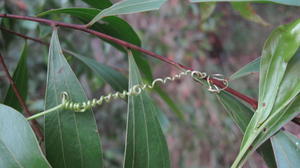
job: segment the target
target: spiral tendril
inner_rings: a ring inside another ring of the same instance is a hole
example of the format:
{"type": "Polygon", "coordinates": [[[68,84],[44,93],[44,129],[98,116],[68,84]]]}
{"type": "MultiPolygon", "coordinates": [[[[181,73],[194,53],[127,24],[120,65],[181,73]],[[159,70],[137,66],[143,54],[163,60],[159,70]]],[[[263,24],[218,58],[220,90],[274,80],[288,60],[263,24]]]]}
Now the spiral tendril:
{"type": "Polygon", "coordinates": [[[97,99],[95,98],[91,100],[84,102],[73,102],[70,100],[67,92],[62,92],[62,102],[58,105],[42,112],[36,114],[27,118],[28,121],[61,109],[70,110],[77,112],[83,112],[96,106],[101,105],[105,102],[107,103],[119,98],[124,99],[128,96],[133,96],[141,94],[143,90],[149,89],[153,89],[156,85],[161,84],[165,84],[172,81],[179,79],[184,76],[191,76],[194,80],[203,84],[203,81],[206,81],[208,87],[208,91],[214,93],[218,93],[227,88],[229,84],[227,80],[220,74],[214,74],[210,76],[203,72],[187,70],[187,71],[182,72],[171,77],[159,78],[155,79],[151,84],[137,84],[132,87],[127,91],[111,93],[107,95],[101,97],[97,99]],[[216,79],[220,81],[224,84],[224,88],[220,88],[214,84],[213,84],[211,79],[216,79]]]}
{"type": "Polygon", "coordinates": [[[228,87],[228,82],[226,79],[222,78],[224,76],[219,74],[215,74],[211,76],[208,75],[204,72],[195,71],[187,70],[188,71],[181,72],[171,77],[159,78],[155,79],[151,84],[139,84],[135,85],[132,87],[127,91],[125,90],[122,92],[109,93],[108,95],[102,96],[101,97],[97,99],[95,98],[91,100],[89,100],[85,102],[78,102],[80,103],[69,101],[68,96],[69,95],[65,92],[62,93],[62,100],[63,108],[77,112],[83,112],[96,106],[102,105],[104,102],[107,103],[111,102],[112,100],[119,99],[124,99],[128,96],[135,96],[141,94],[143,90],[149,89],[153,89],[156,85],[161,84],[166,84],[169,82],[171,82],[181,78],[184,76],[190,76],[195,80],[202,82],[200,81],[206,78],[206,79],[208,86],[208,91],[215,93],[218,93],[228,87]],[[220,88],[215,85],[211,82],[210,78],[214,78],[219,80],[222,81],[225,86],[224,88],[220,88]]]}

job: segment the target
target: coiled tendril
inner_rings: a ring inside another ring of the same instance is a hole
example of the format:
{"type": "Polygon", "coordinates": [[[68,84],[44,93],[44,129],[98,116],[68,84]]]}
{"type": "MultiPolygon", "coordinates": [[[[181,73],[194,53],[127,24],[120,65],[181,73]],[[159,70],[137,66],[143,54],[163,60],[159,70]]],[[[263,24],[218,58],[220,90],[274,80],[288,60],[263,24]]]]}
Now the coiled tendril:
{"type": "Polygon", "coordinates": [[[63,108],[66,109],[78,112],[83,112],[96,106],[101,105],[105,102],[108,103],[116,99],[123,99],[127,97],[128,96],[132,96],[141,94],[141,92],[147,89],[153,89],[156,85],[161,84],[166,84],[169,82],[179,79],[184,76],[190,76],[195,80],[202,83],[201,79],[202,80],[206,78],[207,83],[208,87],[208,91],[215,93],[218,93],[228,87],[228,82],[226,79],[222,78],[224,76],[219,74],[215,74],[211,76],[208,75],[204,72],[194,71],[189,70],[182,72],[171,77],[162,78],[158,78],[154,80],[151,84],[139,84],[135,85],[127,91],[111,93],[107,95],[101,96],[101,97],[97,99],[95,98],[91,100],[89,100],[85,102],[75,102],[69,101],[68,95],[65,91],[62,94],[63,99],[62,100],[63,108]],[[212,78],[214,78],[219,80],[222,81],[225,86],[224,88],[220,88],[213,84],[212,84],[210,80],[212,78]]]}

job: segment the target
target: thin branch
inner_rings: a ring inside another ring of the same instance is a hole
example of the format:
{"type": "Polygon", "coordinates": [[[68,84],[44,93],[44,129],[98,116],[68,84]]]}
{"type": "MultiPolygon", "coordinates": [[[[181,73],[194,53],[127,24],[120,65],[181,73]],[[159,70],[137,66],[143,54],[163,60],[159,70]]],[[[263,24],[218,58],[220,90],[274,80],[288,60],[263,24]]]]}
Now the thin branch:
{"type": "Polygon", "coordinates": [[[300,125],[300,117],[296,117],[292,120],[295,124],[300,125]]]}
{"type": "MultiPolygon", "coordinates": [[[[91,34],[110,41],[128,48],[136,50],[158,59],[162,61],[172,65],[178,68],[189,70],[194,70],[191,68],[183,65],[165,57],[159,55],[155,53],[132,44],[105,34],[88,28],[84,25],[74,24],[70,24],[51,20],[33,17],[23,16],[8,14],[0,14],[0,17],[9,18],[11,18],[23,20],[27,20],[41,23],[46,24],[52,26],[57,26],[69,28],[78,30],[89,33],[91,34]]],[[[224,90],[231,94],[239,98],[244,101],[250,105],[255,109],[257,108],[257,102],[256,100],[245,95],[229,87],[224,90]]],[[[211,82],[217,86],[221,88],[224,88],[225,86],[222,81],[221,81],[211,78],[211,82]]]]}
{"type": "MultiPolygon", "coordinates": [[[[15,35],[25,39],[31,40],[35,42],[39,43],[46,46],[49,46],[49,43],[46,42],[41,40],[41,39],[30,37],[26,35],[16,32],[6,29],[0,26],[0,30],[2,30],[15,35]]],[[[298,125],[300,125],[300,118],[298,117],[296,117],[291,121],[298,125]]],[[[73,55],[73,53],[67,50],[63,49],[62,48],[63,52],[64,52],[68,54],[73,55]]],[[[256,107],[253,109],[256,109],[257,105],[257,103],[253,105],[256,107]]],[[[231,92],[236,92],[236,91],[232,89],[231,92]]],[[[224,85],[221,81],[220,84],[220,85],[224,85]]],[[[224,87],[226,86],[221,86],[224,87]]],[[[232,88],[227,88],[230,89],[232,88]]],[[[218,80],[217,82],[219,82],[218,80]]]]}
{"type": "MultiPolygon", "coordinates": [[[[8,80],[21,106],[24,111],[26,117],[31,116],[32,114],[29,110],[25,103],[25,102],[17,88],[15,83],[12,78],[4,61],[4,59],[0,52],[0,62],[2,66],[5,73],[6,77],[8,80]]],[[[36,120],[32,120],[31,123],[31,125],[38,138],[40,142],[43,141],[43,135],[39,127],[39,125],[36,120]]]]}

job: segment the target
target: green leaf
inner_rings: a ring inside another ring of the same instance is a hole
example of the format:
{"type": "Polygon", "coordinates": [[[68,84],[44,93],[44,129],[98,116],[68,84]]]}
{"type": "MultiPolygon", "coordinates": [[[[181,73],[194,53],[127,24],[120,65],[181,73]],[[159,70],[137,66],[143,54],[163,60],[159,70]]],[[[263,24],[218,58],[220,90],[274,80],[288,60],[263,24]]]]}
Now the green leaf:
{"type": "Polygon", "coordinates": [[[234,80],[248,75],[256,72],[259,72],[260,66],[260,57],[251,62],[247,64],[240,69],[236,72],[230,76],[230,80],[234,80]]]}
{"type": "MultiPolygon", "coordinates": [[[[221,93],[217,94],[218,99],[230,116],[238,126],[241,130],[244,133],[250,120],[254,113],[252,109],[242,103],[237,99],[233,96],[226,92],[219,92],[221,93]]],[[[267,141],[257,149],[257,151],[263,158],[269,167],[270,168],[276,168],[276,164],[275,159],[270,141],[267,141]]]]}
{"type": "Polygon", "coordinates": [[[252,117],[254,112],[248,107],[240,102],[240,101],[228,93],[226,92],[219,92],[221,93],[217,94],[217,97],[220,102],[229,114],[230,116],[238,126],[241,130],[244,133],[246,130],[247,126],[250,121],[252,117]]]}
{"type": "MultiPolygon", "coordinates": [[[[242,165],[243,163],[250,154],[259,146],[269,138],[275,133],[285,124],[291,120],[295,117],[300,113],[300,96],[297,96],[290,105],[283,110],[278,112],[273,115],[262,125],[262,129],[258,131],[258,135],[253,134],[253,138],[252,143],[249,147],[251,146],[251,150],[246,150],[246,147],[243,146],[240,151],[238,158],[240,157],[241,159],[240,163],[234,163],[233,167],[239,167],[234,164],[239,164],[242,165]],[[241,158],[241,153],[243,154],[241,158]]],[[[248,145],[247,143],[245,146],[248,145]]]]}
{"type": "MultiPolygon", "coordinates": [[[[103,19],[101,23],[95,23],[91,28],[96,31],[107,34],[109,35],[125,41],[138,46],[141,46],[141,40],[131,26],[125,21],[119,18],[114,16],[110,16],[103,19]]],[[[52,14],[60,14],[62,13],[69,14],[79,19],[84,23],[87,23],[101,11],[102,10],[87,8],[63,8],[65,9],[60,9],[50,10],[39,14],[38,16],[42,16],[52,14]]],[[[137,63],[139,68],[144,74],[148,81],[152,81],[152,74],[150,66],[147,61],[147,60],[142,57],[140,52],[134,51],[133,52],[134,58],[137,63]]],[[[105,40],[105,41],[109,43],[121,51],[125,53],[126,53],[126,51],[123,46],[121,46],[112,42],[105,40]]]]}
{"type": "Polygon", "coordinates": [[[142,12],[154,10],[158,10],[161,6],[163,4],[167,1],[165,0],[124,0],[117,3],[106,9],[105,9],[95,16],[88,24],[88,26],[91,26],[92,25],[106,16],[110,16],[117,15],[135,13],[142,12]]]}
{"type": "MultiPolygon", "coordinates": [[[[0,29],[1,35],[1,39],[0,48],[7,49],[8,49],[8,47],[11,43],[15,37],[11,34],[6,32],[7,31],[1,30],[0,29]],[[3,45],[2,47],[2,43],[3,41],[3,45]]],[[[15,23],[15,21],[11,19],[5,18],[1,18],[0,23],[1,27],[8,29],[9,29],[13,30],[15,23]]],[[[9,13],[9,11],[3,10],[5,11],[0,11],[3,13],[9,13]]]]}
{"type": "Polygon", "coordinates": [[[70,54],[83,63],[89,68],[93,71],[101,78],[108,83],[109,83],[112,88],[117,91],[121,92],[125,90],[128,90],[128,80],[124,75],[108,66],[98,62],[96,60],[78,55],[78,54],[68,51],[70,54]]]}
{"type": "Polygon", "coordinates": [[[264,19],[259,16],[253,8],[251,4],[247,2],[231,2],[231,4],[234,10],[238,11],[242,17],[248,20],[255,22],[264,26],[269,26],[270,24],[264,20],[264,19]]]}
{"type": "Polygon", "coordinates": [[[155,110],[157,111],[157,117],[159,121],[161,127],[163,131],[164,132],[168,131],[168,130],[170,127],[170,122],[165,113],[163,113],[163,111],[157,106],[155,110]]]}
{"type": "MultiPolygon", "coordinates": [[[[129,96],[128,101],[128,107],[127,130],[126,136],[125,159],[124,168],[152,168],[156,167],[163,168],[169,168],[170,164],[167,144],[157,117],[157,111],[155,111],[156,107],[154,106],[153,102],[150,97],[146,92],[143,92],[139,95],[133,95],[129,96]]],[[[129,55],[129,86],[130,88],[137,84],[140,84],[142,81],[136,64],[132,56],[133,55],[129,55]]]]}
{"type": "MultiPolygon", "coordinates": [[[[27,42],[25,42],[21,54],[18,64],[15,70],[12,78],[19,92],[21,97],[25,100],[26,100],[28,88],[28,77],[27,58],[27,42]]],[[[4,104],[9,106],[17,110],[17,111],[21,111],[22,109],[21,105],[20,105],[18,100],[15,94],[11,85],[10,86],[7,92],[6,96],[4,100],[4,104]]]]}
{"type": "Polygon", "coordinates": [[[91,6],[95,8],[102,9],[104,9],[110,7],[112,4],[113,3],[109,0],[81,0],[83,1],[91,6]]]}
{"type": "MultiPolygon", "coordinates": [[[[88,110],[83,113],[75,112],[68,110],[58,110],[45,116],[45,138],[46,156],[50,163],[55,167],[73,167],[71,168],[83,167],[87,168],[102,167],[102,156],[99,136],[94,116],[92,110],[88,110]]],[[[88,101],[79,82],[71,68],[67,62],[63,54],[58,40],[57,29],[54,29],[51,40],[49,52],[47,79],[46,101],[45,110],[61,104],[61,96],[62,92],[67,92],[71,101],[78,102],[88,101]]]]}
{"type": "Polygon", "coordinates": [[[300,161],[300,139],[299,139],[293,135],[287,132],[279,132],[271,138],[272,144],[274,151],[278,168],[292,168],[299,167],[300,161]]]}
{"type": "MultiPolygon", "coordinates": [[[[274,104],[276,96],[278,92],[280,85],[285,73],[288,64],[290,60],[295,54],[300,44],[300,20],[293,22],[293,23],[281,26],[274,31],[272,33],[266,42],[264,46],[260,63],[260,70],[259,93],[259,101],[258,108],[256,114],[256,126],[258,126],[264,122],[270,114],[274,104]]],[[[297,93],[296,91],[294,95],[289,98],[287,102],[289,102],[297,93]]]]}
{"type": "Polygon", "coordinates": [[[206,20],[211,16],[214,11],[216,7],[216,3],[214,2],[209,2],[207,3],[201,3],[200,6],[200,16],[202,21],[206,20]]]}
{"type": "Polygon", "coordinates": [[[8,106],[0,104],[0,168],[26,168],[24,167],[32,168],[51,168],[50,164],[46,160],[40,148],[37,140],[29,124],[25,118],[17,111],[8,106]]]}
{"type": "MultiPolygon", "coordinates": [[[[70,51],[67,52],[83,63],[102,79],[111,85],[113,89],[117,91],[122,92],[125,90],[128,90],[128,80],[124,75],[108,66],[105,65],[97,62],[95,60],[85,57],[79,55],[70,51]]],[[[167,104],[173,110],[177,116],[179,118],[183,120],[184,116],[182,112],[172,99],[168,96],[166,92],[164,92],[161,88],[157,87],[153,88],[167,104]]],[[[158,118],[164,130],[167,130],[170,124],[167,118],[163,112],[158,108],[157,107],[158,114],[158,118]]]]}
{"type": "MultiPolygon", "coordinates": [[[[291,120],[295,117],[300,113],[300,98],[299,94],[283,109],[278,109],[276,108],[274,113],[268,118],[260,128],[259,130],[254,130],[252,134],[246,135],[243,138],[248,137],[248,144],[245,144],[241,149],[239,154],[240,156],[243,152],[243,157],[239,156],[237,157],[241,157],[243,162],[259,145],[260,145],[269,138],[275,133],[285,124],[291,120]],[[251,145],[251,150],[246,150],[249,145],[250,143],[251,145]]],[[[300,78],[297,72],[297,70],[300,65],[299,54],[298,56],[298,60],[287,74],[291,74],[287,76],[283,81],[284,81],[280,89],[279,93],[284,93],[286,90],[287,94],[294,92],[288,87],[294,88],[293,86],[297,83],[299,89],[300,82],[300,78]],[[291,80],[294,79],[296,80],[291,80]]],[[[277,99],[275,104],[281,104],[279,103],[281,102],[277,103],[278,99],[277,99]]],[[[295,62],[292,59],[291,63],[295,62]]],[[[251,121],[249,125],[251,124],[252,120],[251,121]]]]}
{"type": "Polygon", "coordinates": [[[297,21],[287,25],[281,26],[275,30],[267,41],[264,48],[261,60],[260,69],[260,78],[259,103],[258,108],[248,126],[242,142],[240,151],[234,163],[233,167],[240,167],[251,153],[263,142],[278,130],[284,124],[290,120],[298,111],[292,111],[287,107],[297,105],[297,102],[292,103],[300,91],[300,77],[298,73],[300,64],[300,55],[293,57],[300,44],[300,20],[297,21]],[[251,145],[251,150],[248,149],[251,145]]]}
{"type": "MultiPolygon", "coordinates": [[[[128,80],[124,75],[108,66],[105,65],[95,61],[95,60],[85,57],[79,55],[70,51],[67,52],[83,63],[89,68],[93,71],[101,78],[105,81],[110,84],[114,90],[121,92],[125,90],[128,90],[128,80]]],[[[159,87],[154,87],[154,89],[165,102],[180,119],[184,120],[184,115],[175,102],[170,98],[166,92],[159,87]]],[[[165,118],[165,115],[164,117],[161,118],[165,118]]],[[[162,113],[161,116],[163,115],[162,113]]],[[[165,120],[167,119],[162,119],[165,120]]]]}
{"type": "Polygon", "coordinates": [[[179,119],[183,120],[185,119],[184,115],[182,111],[178,106],[169,96],[164,90],[159,87],[154,87],[154,89],[162,99],[171,109],[179,119]]]}
{"type": "Polygon", "coordinates": [[[296,6],[300,6],[300,1],[296,0],[190,0],[190,2],[268,2],[281,4],[288,5],[296,6]]]}
{"type": "MultiPolygon", "coordinates": [[[[95,23],[91,28],[95,30],[112,36],[131,43],[136,45],[141,46],[141,41],[136,33],[128,23],[121,19],[114,16],[110,16],[103,19],[104,23],[95,23]]],[[[50,10],[39,14],[38,16],[43,16],[51,14],[59,14],[64,13],[79,18],[83,23],[87,23],[91,19],[98,13],[100,12],[100,10],[87,8],[66,8],[60,9],[50,10]]],[[[152,74],[151,69],[148,63],[142,56],[140,52],[133,51],[134,58],[137,63],[140,70],[144,73],[146,78],[148,82],[152,82],[152,74]]],[[[165,94],[162,90],[155,86],[155,90],[160,96],[169,106],[172,110],[180,119],[184,119],[183,113],[174,102],[174,101],[165,94]]],[[[121,51],[126,52],[126,50],[121,46],[111,42],[106,41],[111,44],[121,51]]]]}

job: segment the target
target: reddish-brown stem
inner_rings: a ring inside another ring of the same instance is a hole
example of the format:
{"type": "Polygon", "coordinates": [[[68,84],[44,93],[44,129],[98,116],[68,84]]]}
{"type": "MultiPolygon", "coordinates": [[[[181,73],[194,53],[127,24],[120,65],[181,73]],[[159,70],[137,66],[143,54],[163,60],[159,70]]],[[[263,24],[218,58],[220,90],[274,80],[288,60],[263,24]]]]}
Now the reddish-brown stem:
{"type": "Polygon", "coordinates": [[[292,119],[292,123],[293,122],[298,125],[300,125],[300,117],[294,117],[296,118],[292,119]]]}
{"type": "MultiPolygon", "coordinates": [[[[46,19],[33,17],[8,14],[0,14],[0,17],[9,18],[19,19],[24,20],[28,20],[41,23],[50,25],[51,26],[56,26],[69,28],[78,30],[89,33],[91,34],[110,41],[120,45],[124,47],[139,51],[167,63],[181,69],[192,70],[194,70],[191,68],[183,65],[165,57],[159,55],[155,53],[140,47],[127,42],[113,37],[108,35],[88,28],[84,25],[74,24],[65,23],[46,19]]],[[[229,87],[224,90],[231,94],[239,98],[244,101],[250,105],[255,109],[257,108],[257,102],[256,100],[245,95],[229,87]]],[[[224,86],[223,82],[220,81],[215,79],[210,79],[212,83],[221,88],[225,87],[224,86]]]]}
{"type": "MultiPolygon", "coordinates": [[[[14,81],[13,80],[4,61],[4,59],[0,52],[0,62],[2,66],[6,76],[17,98],[21,106],[24,111],[25,114],[23,114],[27,117],[32,115],[25,103],[25,102],[17,88],[14,81]]],[[[36,134],[40,142],[43,141],[43,135],[39,127],[39,125],[36,120],[32,120],[31,123],[32,128],[36,134]]]]}
{"type": "MultiPolygon", "coordinates": [[[[15,35],[21,37],[25,39],[31,40],[35,42],[39,43],[43,45],[49,46],[49,43],[42,41],[41,39],[30,37],[26,35],[16,32],[6,29],[2,27],[0,27],[0,30],[2,30],[15,35]]],[[[227,91],[230,93],[235,93],[232,95],[240,95],[240,97],[244,97],[243,101],[244,100],[250,98],[240,93],[229,87],[228,86],[227,91]]],[[[226,87],[223,82],[214,79],[210,79],[213,83],[217,84],[220,88],[226,87]]],[[[252,99],[247,100],[249,101],[245,101],[248,103],[253,107],[253,109],[257,109],[257,106],[258,104],[256,100],[253,102],[252,101],[252,99]],[[254,104],[251,104],[249,103],[253,103],[254,104]]],[[[300,125],[300,118],[296,117],[291,121],[298,125],[300,125]]],[[[63,50],[63,52],[68,53],[72,55],[73,54],[67,51],[68,50],[63,50]]]]}

